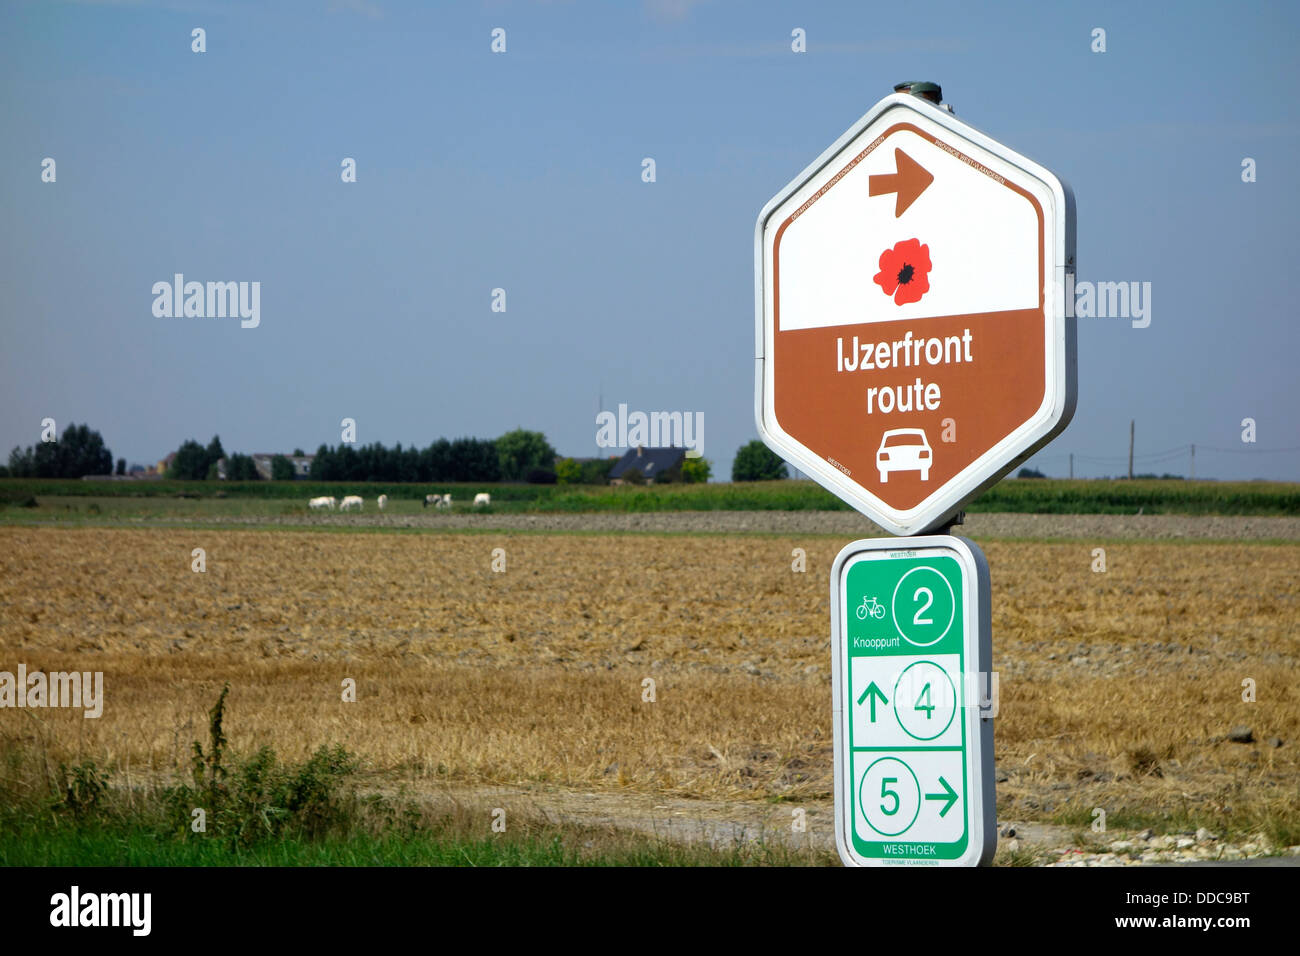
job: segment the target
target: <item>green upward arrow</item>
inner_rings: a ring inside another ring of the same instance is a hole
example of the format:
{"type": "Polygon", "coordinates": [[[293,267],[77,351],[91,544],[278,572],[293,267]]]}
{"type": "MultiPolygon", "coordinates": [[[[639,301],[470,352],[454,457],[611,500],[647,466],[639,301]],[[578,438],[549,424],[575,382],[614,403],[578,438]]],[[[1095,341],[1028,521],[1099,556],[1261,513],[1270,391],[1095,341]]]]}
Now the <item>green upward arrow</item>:
{"type": "Polygon", "coordinates": [[[875,722],[876,718],[876,699],[878,698],[882,704],[888,704],[889,702],[886,696],[873,680],[856,702],[860,705],[870,697],[870,718],[871,722],[875,722]]]}
{"type": "Polygon", "coordinates": [[[950,784],[941,775],[938,782],[943,788],[945,792],[924,795],[926,800],[941,800],[946,801],[944,805],[939,812],[940,817],[944,817],[958,799],[957,793],[952,788],[950,784]]]}

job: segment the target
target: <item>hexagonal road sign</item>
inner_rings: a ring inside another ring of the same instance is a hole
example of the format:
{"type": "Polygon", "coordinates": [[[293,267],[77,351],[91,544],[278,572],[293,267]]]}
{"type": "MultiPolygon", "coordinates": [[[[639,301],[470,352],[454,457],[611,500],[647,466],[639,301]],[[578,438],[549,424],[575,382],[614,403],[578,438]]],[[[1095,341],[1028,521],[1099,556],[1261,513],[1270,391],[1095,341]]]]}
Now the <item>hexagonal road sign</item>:
{"type": "Polygon", "coordinates": [[[897,93],[882,100],[763,208],[756,226],[756,418],[761,438],[776,452],[893,534],[910,535],[942,527],[969,501],[1065,429],[1073,414],[1076,396],[1075,324],[1065,307],[1066,280],[1075,270],[1074,202],[1069,188],[1050,172],[917,96],[897,93]]]}

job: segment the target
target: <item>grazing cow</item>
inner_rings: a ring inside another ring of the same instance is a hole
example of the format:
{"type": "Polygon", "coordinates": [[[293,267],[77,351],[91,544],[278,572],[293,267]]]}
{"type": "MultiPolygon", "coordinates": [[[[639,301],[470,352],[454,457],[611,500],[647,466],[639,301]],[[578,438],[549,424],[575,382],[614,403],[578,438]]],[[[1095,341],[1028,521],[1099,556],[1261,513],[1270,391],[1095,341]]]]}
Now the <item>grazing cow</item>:
{"type": "Polygon", "coordinates": [[[474,507],[483,506],[490,506],[491,502],[490,493],[479,493],[475,495],[473,503],[474,507]]]}
{"type": "Polygon", "coordinates": [[[328,497],[316,497],[309,500],[309,507],[313,510],[318,510],[332,508],[332,499],[328,497]]]}
{"type": "Polygon", "coordinates": [[[425,507],[432,503],[437,509],[449,508],[452,504],[452,496],[449,494],[427,494],[422,505],[425,507]]]}
{"type": "Polygon", "coordinates": [[[441,496],[441,500],[437,505],[438,508],[448,509],[452,507],[452,496],[449,492],[441,496]]]}
{"type": "Polygon", "coordinates": [[[350,495],[344,497],[339,507],[339,511],[349,511],[354,509],[359,511],[363,509],[363,500],[360,496],[350,495]]]}
{"type": "Polygon", "coordinates": [[[388,496],[382,494],[378,496],[377,503],[379,510],[382,511],[384,510],[388,501],[388,496]]]}

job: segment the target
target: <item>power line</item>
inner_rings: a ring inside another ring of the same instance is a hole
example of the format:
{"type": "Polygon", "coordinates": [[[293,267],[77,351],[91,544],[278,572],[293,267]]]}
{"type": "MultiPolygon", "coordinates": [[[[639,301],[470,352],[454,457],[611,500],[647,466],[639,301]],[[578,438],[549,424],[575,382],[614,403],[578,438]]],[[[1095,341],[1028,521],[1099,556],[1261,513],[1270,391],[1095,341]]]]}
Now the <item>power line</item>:
{"type": "Polygon", "coordinates": [[[1300,446],[1296,446],[1288,448],[1220,448],[1212,446],[1207,446],[1199,445],[1196,447],[1208,450],[1229,453],[1287,453],[1300,451],[1300,446]]]}
{"type": "MultiPolygon", "coordinates": [[[[1235,449],[1204,445],[1198,443],[1194,446],[1199,450],[1214,451],[1228,453],[1264,454],[1269,453],[1289,453],[1300,452],[1300,446],[1281,448],[1247,448],[1235,449]]],[[[1192,446],[1191,444],[1159,452],[1134,455],[1134,460],[1150,463],[1174,459],[1190,453],[1192,446]]],[[[1076,454],[1076,459],[1086,462],[1101,463],[1123,463],[1128,461],[1128,456],[1095,456],[1076,454]]]]}
{"type": "Polygon", "coordinates": [[[1188,449],[1189,445],[1182,445],[1172,448],[1157,452],[1145,453],[1135,456],[1136,458],[1151,457],[1157,457],[1166,455],[1172,453],[1184,453],[1188,449]]]}

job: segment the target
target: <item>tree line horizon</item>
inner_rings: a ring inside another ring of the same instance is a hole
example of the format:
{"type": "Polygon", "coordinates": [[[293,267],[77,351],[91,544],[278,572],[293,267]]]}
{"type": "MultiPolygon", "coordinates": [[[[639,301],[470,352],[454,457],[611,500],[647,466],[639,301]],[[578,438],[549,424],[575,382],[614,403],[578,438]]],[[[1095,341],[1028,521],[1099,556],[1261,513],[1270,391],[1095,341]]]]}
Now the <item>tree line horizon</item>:
{"type": "MultiPolygon", "coordinates": [[[[398,442],[391,448],[378,442],[365,445],[342,442],[336,446],[321,443],[314,454],[308,476],[311,480],[386,483],[488,482],[519,481],[532,483],[607,484],[609,471],[622,455],[591,459],[560,457],[542,432],[517,428],[495,439],[439,438],[423,448],[398,442]]],[[[74,478],[127,474],[126,459],[117,459],[115,472],[112,454],[98,431],[71,422],[57,440],[11,450],[8,466],[0,466],[0,477],[31,478],[74,478]]],[[[215,480],[224,472],[225,479],[239,481],[263,480],[250,454],[226,453],[218,434],[206,446],[191,438],[180,444],[163,476],[175,480],[215,480]]],[[[738,450],[732,469],[732,481],[766,480],[789,477],[785,463],[756,438],[738,450]]],[[[678,472],[655,479],[659,482],[707,482],[712,475],[712,464],[703,457],[685,459],[678,472]]],[[[307,456],[299,447],[291,455],[277,454],[271,459],[271,481],[293,480],[297,477],[291,458],[307,456]]],[[[633,471],[624,479],[637,484],[641,476],[633,471]]]]}
{"type": "MultiPolygon", "coordinates": [[[[607,484],[609,471],[622,455],[591,459],[558,456],[543,433],[518,428],[496,439],[440,438],[424,448],[397,444],[391,449],[380,443],[358,446],[344,442],[335,447],[323,443],[316,449],[308,479],[319,481],[410,483],[523,481],[532,483],[607,484]]],[[[57,440],[11,449],[7,466],[0,464],[0,478],[81,478],[89,476],[127,475],[127,462],[121,457],[115,461],[101,434],[85,424],[69,423],[57,440]]],[[[226,454],[218,435],[205,446],[193,439],[182,442],[163,477],[179,480],[213,480],[218,478],[218,461],[225,459],[225,478],[236,481],[262,480],[251,454],[226,454]]],[[[788,465],[756,438],[739,448],[733,461],[731,481],[738,482],[789,478],[788,465]]],[[[679,476],[669,476],[667,481],[706,482],[712,477],[712,466],[706,458],[687,458],[679,476]]],[[[297,478],[291,458],[307,454],[297,447],[291,454],[271,457],[271,481],[285,481],[297,478]]],[[[1146,473],[1134,475],[1135,479],[1187,480],[1183,475],[1146,473]]],[[[1043,472],[1026,467],[1019,470],[1017,478],[1047,478],[1043,472]]]]}

